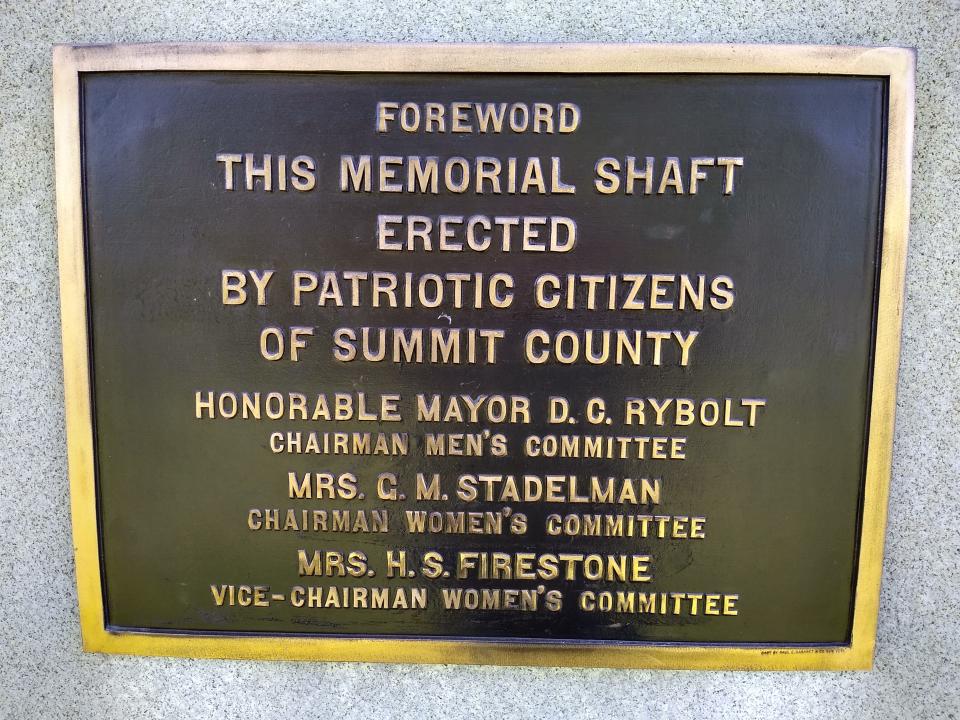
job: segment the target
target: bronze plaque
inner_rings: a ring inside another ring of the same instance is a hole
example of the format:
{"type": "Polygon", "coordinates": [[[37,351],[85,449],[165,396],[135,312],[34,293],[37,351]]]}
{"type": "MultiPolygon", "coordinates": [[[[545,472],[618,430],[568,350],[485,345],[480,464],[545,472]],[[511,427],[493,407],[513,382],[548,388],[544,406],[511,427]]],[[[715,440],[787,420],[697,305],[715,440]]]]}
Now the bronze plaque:
{"type": "Polygon", "coordinates": [[[901,49],[672,46],[267,46],[58,47],[56,58],[56,116],[67,416],[81,618],[86,648],[109,652],[209,656],[677,667],[854,668],[872,664],[889,468],[907,214],[913,57],[901,49]]]}

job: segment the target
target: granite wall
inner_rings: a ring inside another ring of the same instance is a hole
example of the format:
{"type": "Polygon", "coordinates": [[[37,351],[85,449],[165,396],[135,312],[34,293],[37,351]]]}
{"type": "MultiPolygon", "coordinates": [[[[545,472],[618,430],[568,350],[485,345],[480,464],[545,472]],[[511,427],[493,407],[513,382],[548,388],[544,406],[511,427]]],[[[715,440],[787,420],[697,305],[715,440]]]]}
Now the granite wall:
{"type": "Polygon", "coordinates": [[[960,718],[960,429],[960,247],[957,193],[960,171],[960,0],[665,0],[633,3],[583,0],[418,2],[210,2],[0,0],[0,718],[292,718],[456,717],[908,718],[960,718]],[[177,660],[86,655],[80,651],[66,471],[54,206],[51,45],[60,42],[94,43],[158,40],[769,42],[913,46],[918,49],[916,145],[913,172],[913,202],[892,490],[875,670],[868,673],[715,673],[177,660]]]}

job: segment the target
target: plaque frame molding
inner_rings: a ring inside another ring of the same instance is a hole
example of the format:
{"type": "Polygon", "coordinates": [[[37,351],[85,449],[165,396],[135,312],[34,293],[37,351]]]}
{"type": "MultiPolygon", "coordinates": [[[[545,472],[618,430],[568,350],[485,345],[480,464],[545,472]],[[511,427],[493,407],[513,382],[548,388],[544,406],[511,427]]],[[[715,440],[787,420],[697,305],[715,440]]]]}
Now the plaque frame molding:
{"type": "Polygon", "coordinates": [[[185,44],[57,45],[53,51],[55,162],[67,452],[80,624],[85,652],[213,658],[606,667],[673,669],[817,670],[872,669],[875,648],[884,538],[891,467],[908,229],[914,116],[915,53],[912,49],[797,45],[621,44],[401,44],[193,43],[185,44]],[[881,77],[887,79],[887,129],[879,284],[865,482],[851,641],[849,645],[751,645],[473,639],[238,635],[117,630],[106,627],[101,577],[90,373],[81,155],[80,76],[87,73],[122,71],[387,72],[401,73],[450,72],[581,74],[598,73],[678,73],[844,75],[881,77]]]}

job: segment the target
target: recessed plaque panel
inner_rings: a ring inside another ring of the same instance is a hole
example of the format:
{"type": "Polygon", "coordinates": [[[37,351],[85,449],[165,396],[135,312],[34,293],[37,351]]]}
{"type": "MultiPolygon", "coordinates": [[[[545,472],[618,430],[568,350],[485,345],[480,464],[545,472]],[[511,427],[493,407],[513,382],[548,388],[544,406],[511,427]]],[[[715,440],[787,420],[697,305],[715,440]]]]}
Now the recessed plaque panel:
{"type": "Polygon", "coordinates": [[[58,165],[68,420],[81,608],[86,646],[103,651],[214,656],[695,667],[862,667],[871,664],[888,475],[907,205],[912,58],[906,51],[796,48],[235,46],[199,48],[61,48],[57,70],[58,165]]]}

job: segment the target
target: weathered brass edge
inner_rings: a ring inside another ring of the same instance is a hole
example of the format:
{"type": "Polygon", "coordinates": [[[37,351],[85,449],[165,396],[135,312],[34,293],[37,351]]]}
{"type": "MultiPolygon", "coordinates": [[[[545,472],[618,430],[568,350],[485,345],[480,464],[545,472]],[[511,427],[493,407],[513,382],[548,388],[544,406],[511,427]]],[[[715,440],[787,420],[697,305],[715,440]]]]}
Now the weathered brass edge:
{"type": "Polygon", "coordinates": [[[68,462],[81,630],[85,651],[125,654],[217,658],[608,667],[678,669],[815,670],[871,669],[873,663],[892,450],[908,230],[914,111],[915,53],[910,49],[788,45],[723,45],[483,44],[154,44],[54,47],[54,102],[58,232],[68,462]],[[235,71],[653,73],[733,73],[858,75],[888,77],[889,91],[886,176],[878,314],[860,553],[851,644],[843,647],[754,647],[448,640],[187,635],[112,631],[105,628],[97,524],[81,184],[79,75],[86,72],[163,70],[192,71],[235,71]]]}

